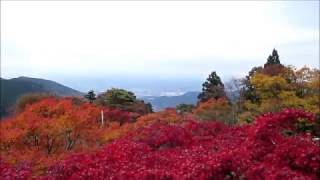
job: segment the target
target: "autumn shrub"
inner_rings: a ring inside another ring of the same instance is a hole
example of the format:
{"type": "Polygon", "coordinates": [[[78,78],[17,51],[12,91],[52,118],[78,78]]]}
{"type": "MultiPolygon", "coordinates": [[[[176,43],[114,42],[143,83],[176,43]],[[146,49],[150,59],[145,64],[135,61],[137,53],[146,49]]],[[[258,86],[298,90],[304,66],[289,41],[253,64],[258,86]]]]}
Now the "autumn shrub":
{"type": "Polygon", "coordinates": [[[193,112],[200,120],[213,121],[222,121],[226,123],[235,123],[235,122],[234,118],[233,120],[232,107],[230,103],[227,99],[223,98],[218,98],[220,99],[210,99],[207,101],[199,103],[195,110],[193,112]]]}
{"type": "Polygon", "coordinates": [[[16,105],[16,111],[19,113],[24,111],[27,106],[33,104],[42,100],[43,99],[51,97],[55,97],[54,96],[53,94],[45,93],[30,93],[32,94],[28,94],[24,95],[17,100],[16,105]]]}
{"type": "Polygon", "coordinates": [[[1,123],[0,144],[1,159],[0,164],[0,179],[204,179],[309,179],[320,179],[320,142],[315,139],[317,133],[314,128],[306,128],[316,123],[316,118],[314,114],[297,109],[284,109],[277,113],[266,113],[255,118],[252,123],[243,125],[227,124],[221,121],[205,121],[196,119],[196,116],[179,114],[175,109],[167,109],[163,111],[142,116],[135,121],[132,121],[131,113],[87,103],[75,103],[69,98],[47,98],[31,105],[13,119],[1,123]],[[105,126],[102,124],[101,113],[103,113],[105,126]]]}
{"type": "Polygon", "coordinates": [[[258,117],[253,125],[235,126],[230,126],[217,122],[208,122],[188,121],[181,124],[163,124],[159,123],[148,126],[143,129],[124,138],[117,140],[94,153],[72,155],[52,166],[44,177],[48,177],[56,179],[320,179],[320,153],[319,142],[313,141],[312,135],[298,130],[296,124],[300,119],[304,119],[311,123],[315,120],[313,115],[300,110],[285,109],[279,113],[268,113],[258,117]],[[287,129],[295,132],[294,136],[287,136],[283,133],[287,129]]]}
{"type": "Polygon", "coordinates": [[[0,179],[7,180],[19,180],[30,179],[32,176],[31,165],[28,163],[20,163],[15,166],[12,166],[9,164],[0,159],[0,179]]]}
{"type": "Polygon", "coordinates": [[[133,122],[133,119],[130,113],[125,111],[122,111],[118,109],[110,109],[106,108],[105,110],[104,108],[103,114],[104,112],[104,117],[109,121],[116,121],[120,123],[120,126],[125,123],[133,122]]]}
{"type": "Polygon", "coordinates": [[[33,162],[34,166],[40,169],[44,169],[68,153],[77,152],[87,152],[98,148],[104,144],[105,142],[103,137],[108,129],[108,125],[102,127],[101,116],[101,111],[103,111],[105,123],[118,122],[122,124],[132,122],[131,114],[117,109],[110,109],[106,107],[97,106],[83,101],[77,101],[73,98],[62,98],[48,97],[26,106],[25,110],[12,119],[4,121],[0,123],[0,154],[6,162],[14,165],[22,161],[28,161],[33,162]]]}
{"type": "Polygon", "coordinates": [[[320,76],[319,69],[313,69],[306,67],[297,70],[291,66],[284,66],[280,64],[267,66],[263,68],[254,68],[246,78],[245,83],[241,95],[242,100],[240,103],[243,109],[241,111],[237,116],[240,122],[244,123],[251,122],[254,120],[253,116],[268,112],[277,112],[284,108],[300,108],[316,114],[320,113],[320,76]]]}
{"type": "Polygon", "coordinates": [[[192,104],[180,104],[176,106],[177,111],[180,113],[192,113],[192,110],[196,107],[192,104]]]}
{"type": "MultiPolygon", "coordinates": [[[[128,123],[122,124],[115,122],[114,124],[113,122],[108,125],[108,127],[105,132],[103,140],[108,143],[113,141],[135,131],[139,131],[139,129],[143,129],[145,127],[150,125],[159,123],[162,124],[178,124],[183,122],[187,119],[190,119],[190,117],[183,115],[183,116],[178,113],[177,112],[174,108],[169,108],[158,112],[147,114],[138,118],[134,123],[128,123]]],[[[131,122],[135,118],[131,118],[131,122]]]]}
{"type": "Polygon", "coordinates": [[[176,109],[172,108],[166,108],[168,109],[154,113],[149,114],[142,116],[141,117],[137,119],[137,124],[141,126],[143,125],[155,123],[153,122],[159,122],[171,124],[173,123],[173,124],[181,122],[182,118],[181,117],[177,112],[176,109]]]}

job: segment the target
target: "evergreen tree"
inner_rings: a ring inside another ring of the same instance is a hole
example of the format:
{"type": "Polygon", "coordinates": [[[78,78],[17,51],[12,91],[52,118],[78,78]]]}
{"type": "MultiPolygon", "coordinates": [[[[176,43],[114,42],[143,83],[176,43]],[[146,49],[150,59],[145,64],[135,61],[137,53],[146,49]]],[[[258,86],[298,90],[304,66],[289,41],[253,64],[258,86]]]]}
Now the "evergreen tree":
{"type": "Polygon", "coordinates": [[[90,90],[84,97],[90,101],[91,104],[96,98],[96,96],[93,90],[90,90]]]}
{"type": "Polygon", "coordinates": [[[280,61],[278,53],[276,49],[273,49],[271,56],[270,54],[269,56],[266,63],[265,62],[264,67],[266,67],[272,65],[279,65],[281,64],[280,61]]]}
{"type": "Polygon", "coordinates": [[[136,103],[136,97],[133,92],[128,91],[123,89],[113,88],[109,90],[108,90],[105,92],[100,94],[97,99],[97,104],[107,106],[114,108],[126,109],[125,107],[131,106],[135,101],[136,103]]]}
{"type": "Polygon", "coordinates": [[[258,73],[260,73],[272,76],[278,75],[284,70],[284,66],[280,63],[280,61],[278,53],[276,49],[273,49],[272,54],[267,58],[267,62],[264,65],[264,67],[260,67],[262,66],[252,68],[251,70],[244,80],[244,86],[241,91],[241,96],[245,96],[243,97],[247,100],[249,100],[253,103],[257,103],[260,101],[260,97],[256,94],[255,89],[251,84],[250,81],[253,76],[258,73]]]}
{"type": "Polygon", "coordinates": [[[260,67],[254,67],[251,69],[246,77],[243,81],[243,85],[244,85],[242,89],[241,88],[240,96],[243,96],[244,99],[249,100],[254,103],[255,103],[259,102],[260,98],[259,97],[256,93],[254,88],[250,82],[251,78],[257,73],[262,71],[263,69],[263,68],[259,66],[260,67]]]}
{"type": "Polygon", "coordinates": [[[199,95],[198,98],[201,102],[204,102],[212,98],[217,99],[222,97],[226,97],[226,95],[224,89],[224,85],[221,80],[219,76],[217,75],[215,71],[211,73],[207,79],[206,82],[204,82],[202,86],[203,86],[202,91],[199,95]]]}
{"type": "Polygon", "coordinates": [[[148,113],[152,113],[153,112],[153,108],[151,103],[146,103],[146,108],[148,113]]]}
{"type": "Polygon", "coordinates": [[[150,103],[146,103],[142,100],[137,99],[134,93],[130,91],[123,89],[116,88],[112,88],[100,94],[95,102],[98,105],[106,106],[110,108],[116,108],[124,111],[133,112],[137,113],[139,116],[142,115],[147,114],[152,112],[152,106],[150,103]]]}

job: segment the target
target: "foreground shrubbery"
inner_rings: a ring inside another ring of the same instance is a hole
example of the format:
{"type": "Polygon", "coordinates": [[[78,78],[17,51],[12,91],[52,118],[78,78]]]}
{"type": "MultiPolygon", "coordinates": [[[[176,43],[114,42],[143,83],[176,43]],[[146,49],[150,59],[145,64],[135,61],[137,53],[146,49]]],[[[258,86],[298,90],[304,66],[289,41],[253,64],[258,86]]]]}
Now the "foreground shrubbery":
{"type": "Polygon", "coordinates": [[[134,121],[131,113],[122,111],[117,109],[112,109],[101,106],[98,106],[72,98],[61,98],[49,97],[35,103],[27,105],[25,110],[11,119],[5,120],[0,123],[0,151],[1,159],[6,162],[18,166],[22,162],[32,162],[32,169],[36,174],[43,173],[47,167],[53,164],[67,154],[77,152],[86,152],[95,150],[105,143],[104,138],[113,127],[108,125],[115,123],[117,125],[134,121]],[[103,111],[104,117],[104,124],[101,120],[101,111],[103,111]]]}
{"type": "MultiPolygon", "coordinates": [[[[193,120],[186,120],[177,124],[157,122],[141,127],[95,152],[75,154],[69,156],[51,166],[44,175],[36,178],[45,179],[320,179],[320,144],[312,139],[313,135],[301,128],[301,124],[312,123],[315,118],[312,114],[299,110],[285,109],[278,113],[270,113],[257,117],[253,124],[242,126],[230,126],[217,122],[200,122],[193,120]]],[[[31,164],[22,164],[14,168],[2,162],[0,168],[2,179],[22,179],[31,177],[31,164]]]]}

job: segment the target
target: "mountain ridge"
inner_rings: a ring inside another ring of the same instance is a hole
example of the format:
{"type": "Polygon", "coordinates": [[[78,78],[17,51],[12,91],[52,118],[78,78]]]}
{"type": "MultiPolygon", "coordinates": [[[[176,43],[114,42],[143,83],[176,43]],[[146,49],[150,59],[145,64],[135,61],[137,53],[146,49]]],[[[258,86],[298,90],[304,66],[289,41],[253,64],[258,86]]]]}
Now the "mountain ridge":
{"type": "Polygon", "coordinates": [[[54,81],[38,78],[33,78],[24,76],[20,76],[20,77],[8,79],[0,78],[0,83],[1,87],[0,88],[1,92],[0,93],[1,97],[0,110],[0,116],[10,115],[10,110],[15,104],[18,99],[22,96],[26,94],[33,93],[48,93],[60,96],[83,96],[84,93],[78,91],[66,86],[54,81]]]}

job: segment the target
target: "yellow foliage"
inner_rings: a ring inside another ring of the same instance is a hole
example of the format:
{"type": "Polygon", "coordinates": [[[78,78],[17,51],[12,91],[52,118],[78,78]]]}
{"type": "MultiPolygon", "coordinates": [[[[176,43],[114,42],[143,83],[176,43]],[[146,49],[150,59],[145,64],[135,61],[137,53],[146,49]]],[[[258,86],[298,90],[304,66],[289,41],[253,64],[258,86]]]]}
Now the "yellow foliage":
{"type": "Polygon", "coordinates": [[[298,97],[294,91],[284,91],[279,94],[279,97],[281,101],[280,101],[282,106],[286,107],[299,108],[303,108],[306,104],[305,100],[302,100],[304,99],[298,97]]]}
{"type": "Polygon", "coordinates": [[[257,111],[259,107],[259,105],[251,102],[252,101],[246,101],[245,100],[244,105],[248,111],[257,111]]]}
{"type": "Polygon", "coordinates": [[[180,116],[175,109],[166,109],[166,110],[154,113],[148,114],[144,116],[141,116],[137,121],[136,126],[143,126],[156,122],[162,122],[170,124],[173,124],[181,122],[181,120],[180,116]]]}
{"type": "Polygon", "coordinates": [[[315,69],[311,69],[304,67],[299,70],[295,71],[294,68],[288,67],[289,75],[285,73],[274,76],[270,76],[266,74],[258,73],[254,74],[250,80],[251,85],[254,87],[255,92],[259,98],[259,102],[252,102],[249,100],[245,100],[244,105],[246,111],[241,113],[239,116],[240,121],[247,122],[253,114],[259,114],[267,112],[274,112],[286,107],[296,108],[300,108],[314,113],[320,113],[320,75],[319,70],[315,69]]]}
{"type": "Polygon", "coordinates": [[[262,98],[271,98],[277,96],[279,92],[287,87],[287,83],[285,79],[282,77],[278,75],[279,76],[270,76],[263,74],[258,73],[254,75],[250,80],[251,83],[255,89],[257,94],[262,98]]]}
{"type": "Polygon", "coordinates": [[[254,116],[255,117],[257,113],[252,112],[248,111],[246,111],[242,113],[238,116],[239,123],[242,124],[250,123],[254,120],[254,116]]]}

